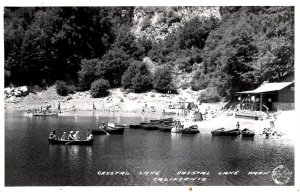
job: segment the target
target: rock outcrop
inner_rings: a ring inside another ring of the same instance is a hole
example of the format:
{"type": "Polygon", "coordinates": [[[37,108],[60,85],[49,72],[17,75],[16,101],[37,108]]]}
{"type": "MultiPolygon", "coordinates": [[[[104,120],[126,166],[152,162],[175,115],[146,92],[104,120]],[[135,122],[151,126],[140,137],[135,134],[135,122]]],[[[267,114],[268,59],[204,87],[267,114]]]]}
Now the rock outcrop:
{"type": "Polygon", "coordinates": [[[206,19],[213,16],[220,18],[219,7],[212,7],[195,6],[191,7],[136,7],[134,11],[133,26],[132,31],[138,39],[139,38],[145,36],[146,38],[157,41],[164,40],[167,35],[174,32],[181,26],[186,22],[195,17],[200,17],[206,19]]]}

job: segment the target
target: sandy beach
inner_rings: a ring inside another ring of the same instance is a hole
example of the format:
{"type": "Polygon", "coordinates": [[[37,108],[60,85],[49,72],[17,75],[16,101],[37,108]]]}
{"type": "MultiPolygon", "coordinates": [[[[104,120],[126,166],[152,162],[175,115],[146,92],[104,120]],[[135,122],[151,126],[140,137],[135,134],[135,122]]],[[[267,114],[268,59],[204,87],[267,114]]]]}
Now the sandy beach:
{"type": "MultiPolygon", "coordinates": [[[[180,101],[187,100],[196,102],[199,92],[195,92],[189,89],[179,90],[179,94],[173,95],[169,95],[153,92],[139,94],[133,93],[126,93],[119,88],[110,90],[110,95],[103,98],[91,98],[89,92],[78,92],[65,97],[57,95],[54,87],[50,87],[49,89],[36,93],[37,94],[31,93],[24,97],[9,98],[5,100],[5,109],[9,111],[14,110],[24,110],[36,108],[40,108],[42,106],[51,105],[53,110],[57,108],[58,103],[60,103],[61,109],[63,111],[62,116],[74,115],[74,113],[69,113],[74,108],[77,114],[90,115],[90,113],[85,113],[85,111],[92,111],[93,103],[96,109],[92,115],[100,116],[106,113],[111,116],[110,112],[114,112],[116,117],[126,113],[125,115],[144,116],[148,119],[157,119],[163,117],[163,109],[167,112],[175,112],[174,119],[181,119],[185,121],[185,126],[194,125],[194,124],[198,125],[199,129],[202,133],[209,133],[213,130],[223,127],[228,130],[235,128],[237,122],[239,122],[241,129],[246,128],[250,129],[259,134],[262,133],[263,129],[270,126],[270,121],[275,119],[252,120],[239,118],[234,118],[234,111],[221,111],[220,109],[226,104],[224,103],[204,103],[199,106],[200,111],[207,109],[214,111],[219,110],[219,113],[217,117],[213,118],[208,115],[206,121],[192,121],[187,117],[183,117],[181,109],[169,109],[169,105],[177,104],[180,101]]],[[[275,122],[276,130],[287,135],[293,136],[293,130],[296,126],[296,119],[294,110],[285,112],[276,113],[277,119],[275,122]]]]}

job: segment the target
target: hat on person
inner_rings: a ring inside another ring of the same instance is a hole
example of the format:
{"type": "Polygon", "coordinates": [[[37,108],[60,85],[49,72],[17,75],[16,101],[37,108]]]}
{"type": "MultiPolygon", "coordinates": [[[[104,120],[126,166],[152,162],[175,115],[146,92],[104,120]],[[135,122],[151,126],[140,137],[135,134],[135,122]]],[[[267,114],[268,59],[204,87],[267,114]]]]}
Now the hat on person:
{"type": "Polygon", "coordinates": [[[70,131],[70,133],[73,133],[73,131],[70,131]]]}
{"type": "Polygon", "coordinates": [[[79,133],[79,131],[76,131],[76,133],[79,133]]]}
{"type": "Polygon", "coordinates": [[[67,132],[62,132],[65,134],[67,132]]]}

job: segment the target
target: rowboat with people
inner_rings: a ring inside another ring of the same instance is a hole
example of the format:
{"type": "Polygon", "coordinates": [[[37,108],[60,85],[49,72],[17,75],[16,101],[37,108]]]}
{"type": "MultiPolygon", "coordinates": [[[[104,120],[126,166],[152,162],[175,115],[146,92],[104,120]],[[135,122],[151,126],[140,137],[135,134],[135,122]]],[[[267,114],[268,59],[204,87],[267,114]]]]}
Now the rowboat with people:
{"type": "Polygon", "coordinates": [[[48,138],[49,143],[52,144],[57,144],[74,145],[92,145],[94,140],[93,139],[93,135],[90,130],[87,135],[86,139],[80,139],[79,134],[78,136],[79,131],[75,131],[77,132],[73,135],[71,130],[69,136],[66,135],[66,132],[63,132],[63,135],[60,137],[59,138],[56,134],[56,130],[53,130],[50,134],[48,138]]]}
{"type": "Polygon", "coordinates": [[[92,145],[94,140],[93,139],[85,140],[63,140],[55,138],[53,139],[49,138],[48,140],[50,144],[58,144],[73,145],[92,145]]]}
{"type": "Polygon", "coordinates": [[[108,123],[106,126],[105,123],[102,123],[102,125],[98,126],[98,129],[93,129],[91,130],[94,135],[106,135],[104,134],[108,135],[112,134],[113,135],[119,135],[124,133],[124,131],[125,127],[119,126],[116,125],[112,123],[108,123]]]}

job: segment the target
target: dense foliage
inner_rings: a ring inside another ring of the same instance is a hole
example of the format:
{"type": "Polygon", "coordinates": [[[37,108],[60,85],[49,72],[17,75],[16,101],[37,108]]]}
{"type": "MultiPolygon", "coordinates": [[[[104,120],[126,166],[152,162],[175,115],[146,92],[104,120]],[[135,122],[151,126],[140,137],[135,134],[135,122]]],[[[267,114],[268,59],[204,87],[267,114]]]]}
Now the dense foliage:
{"type": "Polygon", "coordinates": [[[131,23],[132,14],[133,8],[129,7],[69,7],[59,8],[55,7],[39,8],[29,8],[5,8],[4,21],[5,35],[5,57],[6,85],[12,84],[16,85],[25,84],[51,84],[58,79],[64,79],[70,81],[77,81],[77,73],[80,69],[80,63],[82,59],[87,59],[100,58],[110,50],[117,35],[118,27],[125,24],[131,23]]]}
{"type": "Polygon", "coordinates": [[[93,82],[92,82],[91,86],[90,93],[93,98],[103,97],[108,95],[108,90],[110,87],[109,82],[107,80],[103,79],[99,79],[97,80],[93,82]]]}
{"type": "Polygon", "coordinates": [[[56,93],[57,91],[58,95],[65,96],[69,94],[70,94],[74,93],[75,89],[75,86],[73,85],[67,85],[66,82],[59,80],[57,81],[56,82],[56,93]]]}
{"type": "MultiPolygon", "coordinates": [[[[76,85],[77,90],[90,90],[93,82],[93,89],[99,88],[98,84],[105,88],[107,80],[109,87],[121,87],[137,92],[144,92],[153,88],[161,93],[173,90],[178,86],[174,84],[173,77],[179,74],[193,74],[192,82],[184,82],[185,87],[191,85],[192,89],[197,90],[211,88],[216,91],[218,98],[231,96],[235,91],[253,89],[265,81],[280,81],[294,73],[294,7],[220,7],[221,18],[209,17],[196,17],[187,20],[175,32],[171,33],[162,41],[156,41],[152,38],[142,37],[138,39],[131,33],[134,7],[68,7],[60,8],[56,7],[38,8],[22,7],[24,8],[5,8],[4,19],[5,67],[4,65],[5,85],[23,85],[36,84],[45,86],[54,84],[57,80],[61,80],[56,85],[63,95],[69,84],[76,85]],[[146,64],[142,62],[145,57],[159,65],[168,66],[164,67],[159,66],[155,73],[151,74],[146,64]],[[98,79],[102,79],[100,83],[94,83],[98,79]]],[[[182,21],[174,9],[165,13],[157,20],[170,28],[173,24],[182,21]]],[[[147,14],[140,26],[143,30],[151,31],[151,18],[154,14],[156,7],[145,7],[144,9],[147,14]]],[[[97,90],[92,92],[99,96],[97,90]]]]}
{"type": "Polygon", "coordinates": [[[211,31],[206,41],[203,51],[203,64],[199,69],[194,79],[194,85],[201,89],[208,86],[213,87],[217,87],[221,96],[231,96],[236,90],[247,90],[255,88],[264,81],[280,81],[294,73],[294,9],[291,7],[243,7],[227,10],[223,9],[224,15],[220,26],[215,30],[211,31]],[[197,79],[203,79],[202,83],[197,83],[197,79]]]}
{"type": "Polygon", "coordinates": [[[125,72],[122,77],[122,85],[124,89],[130,89],[138,93],[149,91],[152,87],[152,76],[146,64],[138,61],[134,61],[128,68],[125,72]]]}
{"type": "Polygon", "coordinates": [[[170,66],[164,66],[161,68],[159,68],[155,71],[153,79],[153,86],[156,91],[163,93],[171,92],[172,93],[176,92],[175,86],[172,80],[172,68],[171,70],[170,66]]]}

